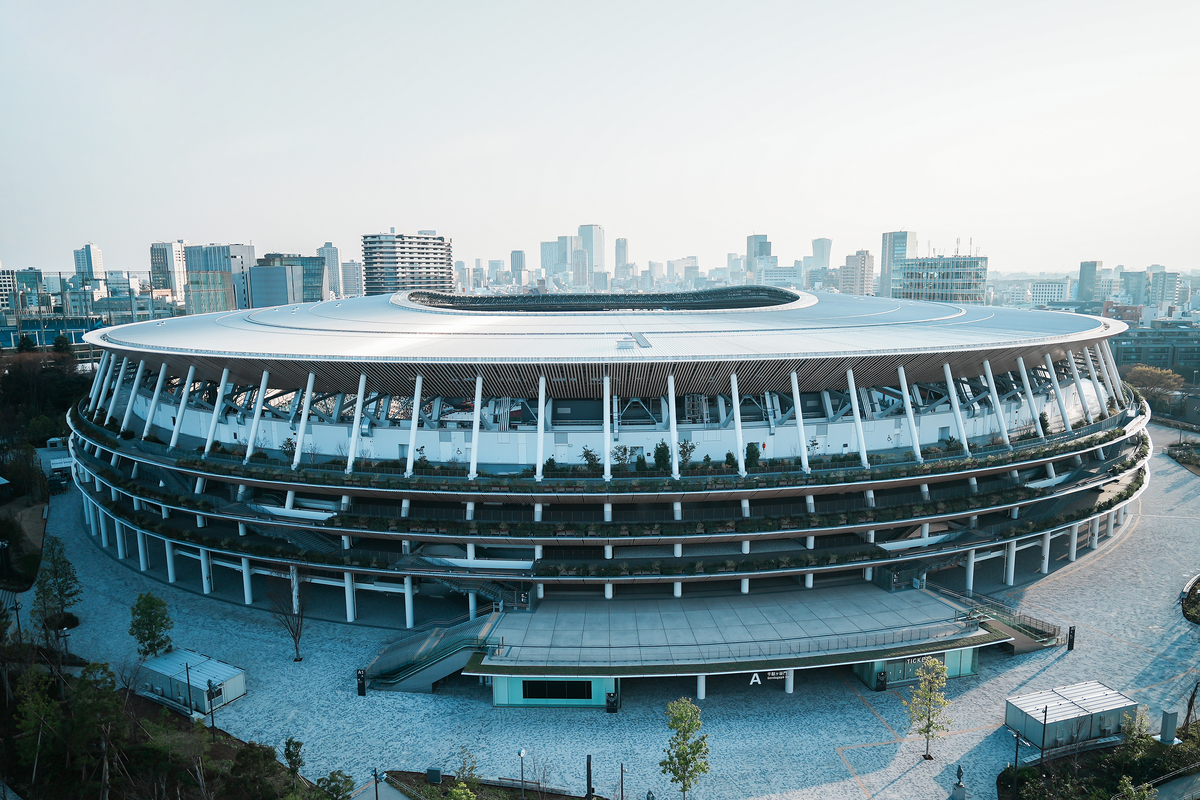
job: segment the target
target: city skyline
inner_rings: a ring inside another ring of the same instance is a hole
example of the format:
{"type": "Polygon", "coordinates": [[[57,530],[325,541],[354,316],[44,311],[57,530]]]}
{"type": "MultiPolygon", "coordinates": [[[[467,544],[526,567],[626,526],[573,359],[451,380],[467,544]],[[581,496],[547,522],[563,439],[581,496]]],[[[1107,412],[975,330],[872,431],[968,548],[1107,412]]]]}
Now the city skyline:
{"type": "Polygon", "coordinates": [[[983,247],[995,272],[1066,270],[1089,258],[1130,265],[1163,263],[1186,272],[1194,263],[1187,231],[1197,203],[1187,188],[1200,176],[1200,161],[1186,137],[1199,112],[1176,99],[1195,94],[1197,56],[1186,37],[1200,9],[1182,4],[1152,8],[1098,7],[1085,20],[1065,9],[1029,5],[939,13],[937,4],[904,9],[876,4],[827,11],[764,5],[750,11],[765,21],[760,44],[742,58],[727,46],[727,15],[714,5],[681,16],[666,5],[648,9],[614,6],[610,14],[587,18],[592,35],[569,45],[545,33],[579,24],[583,11],[537,5],[513,13],[480,5],[448,24],[449,10],[378,8],[373,16],[384,27],[404,12],[406,27],[427,27],[431,34],[401,53],[358,47],[359,25],[312,8],[297,8],[280,28],[276,8],[218,7],[194,16],[178,10],[25,7],[12,9],[0,37],[0,69],[22,78],[0,87],[0,101],[21,124],[0,132],[0,174],[7,189],[0,201],[0,260],[14,268],[67,269],[80,242],[97,242],[110,269],[139,269],[151,241],[245,242],[282,252],[311,252],[327,240],[358,258],[354,244],[365,230],[436,229],[454,237],[458,254],[501,259],[514,248],[533,254],[542,238],[594,220],[631,243],[639,264],[696,255],[702,267],[719,266],[749,233],[768,232],[782,263],[807,254],[812,237],[832,238],[835,263],[860,249],[877,250],[880,231],[915,230],[949,253],[956,237],[983,247]],[[538,121],[546,92],[577,93],[583,86],[612,110],[568,138],[538,121]],[[292,124],[290,108],[321,103],[368,109],[349,139],[292,124]],[[345,54],[334,70],[316,61],[279,69],[277,54],[311,39],[345,54]],[[417,86],[429,102],[425,126],[410,108],[365,102],[368,95],[417,86]],[[761,125],[713,125],[717,117],[750,102],[765,111],[761,125]],[[490,52],[502,40],[503,50],[429,71],[434,51],[490,52]],[[204,105],[251,109],[235,125],[191,113],[204,105]],[[239,59],[210,59],[203,74],[193,65],[215,38],[239,59]],[[973,43],[970,60],[948,47],[912,48],[914,38],[973,43]],[[851,43],[862,58],[834,72],[819,68],[851,43]],[[160,192],[164,168],[189,192],[160,192]],[[903,122],[861,125],[863,107],[879,119],[903,122]],[[805,30],[805,47],[793,47],[796,32],[805,30]],[[747,189],[748,175],[770,175],[747,189]],[[603,42],[623,41],[615,54],[603,42]]]}

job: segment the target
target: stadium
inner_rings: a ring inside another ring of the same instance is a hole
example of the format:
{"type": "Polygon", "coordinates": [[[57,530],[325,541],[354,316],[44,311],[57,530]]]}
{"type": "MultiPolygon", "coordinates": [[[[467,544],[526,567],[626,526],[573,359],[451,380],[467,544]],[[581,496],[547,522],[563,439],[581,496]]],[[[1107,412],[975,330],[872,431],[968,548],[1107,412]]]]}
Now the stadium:
{"type": "Polygon", "coordinates": [[[694,675],[699,698],[709,676],[734,675],[791,693],[798,671],[841,664],[874,690],[912,680],[920,656],[942,658],[951,677],[975,673],[980,647],[1054,644],[1060,632],[975,592],[976,577],[1012,586],[1021,554],[1049,572],[1052,547],[1072,561],[1114,535],[1148,478],[1147,409],[1121,382],[1106,341],[1126,325],[1083,315],[739,287],[683,294],[467,296],[420,291],[142,322],[93,331],[85,338],[103,352],[91,391],[70,414],[72,456],[88,529],[97,544],[131,569],[164,571],[167,580],[261,605],[268,593],[290,595],[293,612],[308,602],[344,601],[346,619],[413,629],[386,652],[362,656],[375,687],[422,691],[458,670],[490,684],[497,706],[620,706],[623,679],[694,675]]]}

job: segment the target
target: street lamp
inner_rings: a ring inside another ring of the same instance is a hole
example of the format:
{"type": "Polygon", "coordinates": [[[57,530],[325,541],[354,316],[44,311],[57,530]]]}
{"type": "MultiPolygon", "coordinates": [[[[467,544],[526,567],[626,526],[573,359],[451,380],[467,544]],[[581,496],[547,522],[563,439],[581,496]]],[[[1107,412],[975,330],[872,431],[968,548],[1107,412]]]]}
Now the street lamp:
{"type": "Polygon", "coordinates": [[[525,796],[524,762],[524,758],[526,754],[524,747],[518,751],[518,756],[520,760],[521,788],[521,792],[522,800],[524,800],[525,796]]]}
{"type": "MultiPolygon", "coordinates": [[[[1022,741],[1019,731],[1013,730],[1010,732],[1014,735],[1015,743],[1015,753],[1012,768],[1013,796],[1013,800],[1018,800],[1018,790],[1017,777],[1019,754],[1019,748],[1022,741]]],[[[1033,746],[1026,741],[1026,746],[1033,746]]]]}

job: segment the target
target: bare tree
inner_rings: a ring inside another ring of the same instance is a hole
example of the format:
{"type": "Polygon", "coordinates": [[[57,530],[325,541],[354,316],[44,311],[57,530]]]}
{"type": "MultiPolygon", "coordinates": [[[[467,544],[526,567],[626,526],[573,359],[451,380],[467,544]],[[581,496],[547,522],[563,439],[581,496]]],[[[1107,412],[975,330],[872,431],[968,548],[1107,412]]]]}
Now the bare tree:
{"type": "Polygon", "coordinates": [[[300,642],[303,634],[306,615],[306,604],[303,592],[298,587],[291,597],[278,592],[270,593],[269,598],[271,615],[290,637],[293,643],[295,651],[295,662],[301,661],[300,642]]]}

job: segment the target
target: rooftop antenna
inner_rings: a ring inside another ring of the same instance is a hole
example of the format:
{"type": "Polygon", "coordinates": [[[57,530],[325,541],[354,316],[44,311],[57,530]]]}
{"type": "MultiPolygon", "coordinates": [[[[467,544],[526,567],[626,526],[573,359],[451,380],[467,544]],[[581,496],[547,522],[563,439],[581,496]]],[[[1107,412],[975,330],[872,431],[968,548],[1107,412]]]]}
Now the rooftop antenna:
{"type": "Polygon", "coordinates": [[[960,237],[956,239],[956,244],[955,257],[959,256],[960,243],[961,241],[960,237]]]}

